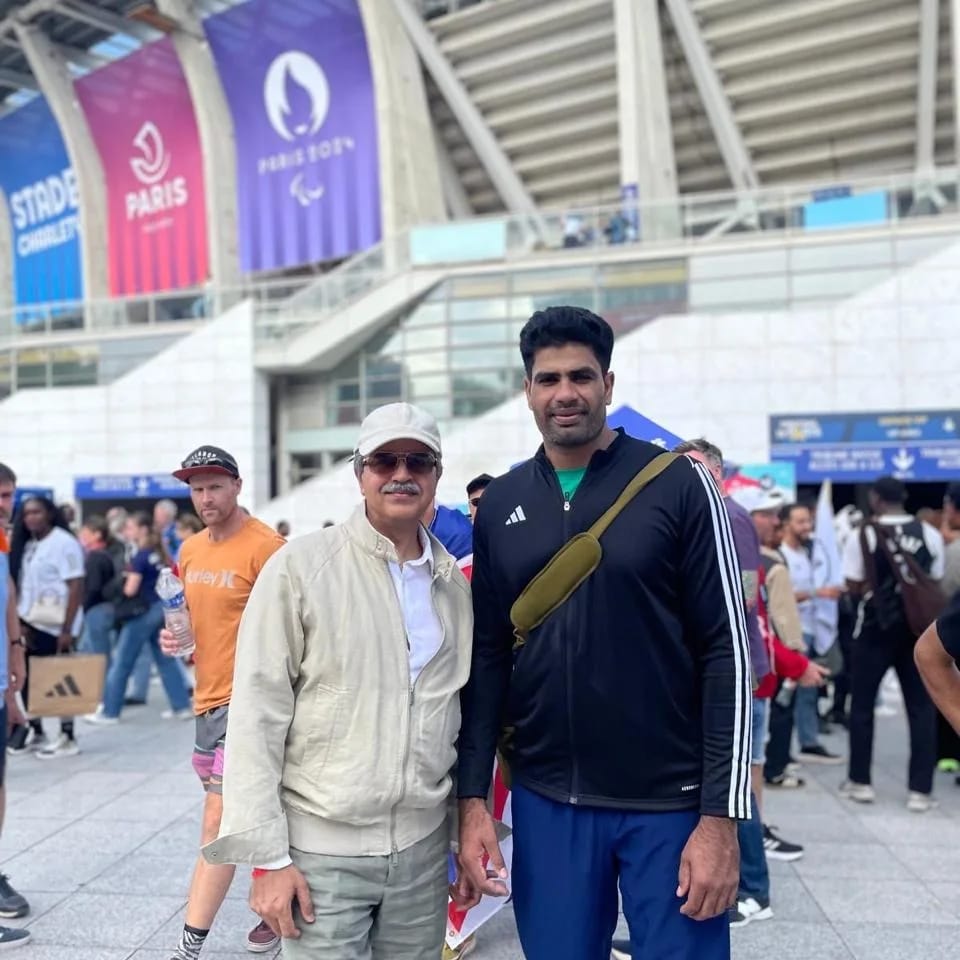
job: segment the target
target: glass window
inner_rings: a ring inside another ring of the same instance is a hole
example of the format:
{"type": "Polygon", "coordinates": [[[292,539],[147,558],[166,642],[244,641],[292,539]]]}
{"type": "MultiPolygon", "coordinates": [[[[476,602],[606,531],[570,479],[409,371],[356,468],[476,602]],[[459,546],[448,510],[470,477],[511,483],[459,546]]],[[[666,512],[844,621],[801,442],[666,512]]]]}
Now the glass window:
{"type": "Polygon", "coordinates": [[[566,268],[561,269],[535,270],[514,273],[512,290],[514,294],[526,293],[547,294],[554,298],[551,302],[558,303],[568,302],[563,299],[556,299],[564,292],[571,294],[575,291],[586,292],[592,297],[595,279],[593,268],[566,268]]]}
{"type": "Polygon", "coordinates": [[[424,301],[417,305],[402,321],[402,326],[408,330],[412,327],[431,326],[443,326],[446,321],[446,296],[437,301],[424,301]]]}
{"type": "Polygon", "coordinates": [[[96,349],[86,348],[60,348],[52,351],[51,376],[52,386],[91,385],[98,383],[98,354],[96,349]]]}
{"type": "Polygon", "coordinates": [[[17,376],[16,380],[18,389],[44,387],[48,386],[47,370],[49,358],[47,350],[31,349],[17,352],[17,376]]]}
{"type": "Polygon", "coordinates": [[[6,398],[12,391],[12,358],[9,352],[5,351],[0,354],[0,398],[6,398]]]}
{"type": "Polygon", "coordinates": [[[496,347],[468,348],[464,347],[450,351],[450,367],[454,370],[487,369],[499,369],[511,366],[516,362],[514,355],[515,351],[506,347],[496,347]]]}
{"type": "Polygon", "coordinates": [[[450,281],[449,290],[451,298],[472,298],[502,296],[507,293],[508,278],[506,274],[499,273],[470,276],[455,277],[450,281]]]}
{"type": "Polygon", "coordinates": [[[411,376],[408,382],[408,393],[410,401],[419,404],[424,397],[446,397],[450,391],[450,377],[445,374],[430,374],[424,375],[411,376]]]}
{"type": "Polygon", "coordinates": [[[403,400],[403,390],[402,379],[399,375],[395,377],[384,377],[368,378],[365,383],[368,406],[372,408],[383,404],[403,400]]]}
{"type": "Polygon", "coordinates": [[[451,300],[450,305],[450,319],[452,323],[472,323],[503,319],[507,318],[507,298],[485,298],[483,299],[469,299],[451,300]]]}
{"type": "Polygon", "coordinates": [[[437,327],[405,329],[404,334],[404,346],[407,351],[431,350],[446,347],[447,327],[437,327]]]}
{"type": "Polygon", "coordinates": [[[452,346],[493,343],[502,344],[510,342],[510,333],[508,323],[478,323],[473,325],[462,325],[452,326],[450,332],[450,341],[452,346]]]}

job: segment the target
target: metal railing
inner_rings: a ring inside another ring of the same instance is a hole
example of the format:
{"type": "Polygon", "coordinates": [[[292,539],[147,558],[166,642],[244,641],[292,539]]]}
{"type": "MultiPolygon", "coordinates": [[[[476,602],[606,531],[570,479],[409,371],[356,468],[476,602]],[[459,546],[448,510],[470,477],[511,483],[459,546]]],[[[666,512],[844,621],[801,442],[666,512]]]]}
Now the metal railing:
{"type": "Polygon", "coordinates": [[[547,254],[595,256],[601,248],[654,250],[698,245],[722,237],[827,236],[827,229],[814,229],[809,219],[819,200],[872,198],[871,214],[865,219],[838,219],[833,227],[886,228],[958,212],[958,169],[941,168],[922,178],[912,174],[855,180],[838,189],[834,182],[763,188],[747,193],[691,194],[666,203],[645,203],[628,199],[616,204],[574,206],[522,215],[494,214],[457,222],[415,227],[390,237],[319,276],[264,280],[227,288],[202,287],[135,297],[25,305],[0,310],[0,350],[48,338],[77,341],[104,335],[175,329],[179,325],[210,319],[245,297],[254,300],[257,339],[275,344],[324,319],[394,277],[414,268],[463,269],[474,263],[507,264],[547,254]],[[482,250],[465,256],[457,241],[457,231],[474,232],[482,225],[491,226],[490,236],[500,238],[482,250]],[[419,241],[432,230],[442,231],[443,243],[424,251],[419,241]]]}

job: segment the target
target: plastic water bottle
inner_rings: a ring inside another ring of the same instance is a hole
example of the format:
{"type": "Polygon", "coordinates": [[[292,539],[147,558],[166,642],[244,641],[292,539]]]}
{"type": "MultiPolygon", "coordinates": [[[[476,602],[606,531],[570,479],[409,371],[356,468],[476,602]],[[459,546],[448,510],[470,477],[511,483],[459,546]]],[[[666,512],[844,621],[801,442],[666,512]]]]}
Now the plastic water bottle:
{"type": "Polygon", "coordinates": [[[194,652],[195,646],[190,616],[186,603],[183,584],[169,567],[164,567],[160,572],[155,589],[163,608],[165,627],[172,633],[178,644],[177,656],[186,656],[194,652]]]}

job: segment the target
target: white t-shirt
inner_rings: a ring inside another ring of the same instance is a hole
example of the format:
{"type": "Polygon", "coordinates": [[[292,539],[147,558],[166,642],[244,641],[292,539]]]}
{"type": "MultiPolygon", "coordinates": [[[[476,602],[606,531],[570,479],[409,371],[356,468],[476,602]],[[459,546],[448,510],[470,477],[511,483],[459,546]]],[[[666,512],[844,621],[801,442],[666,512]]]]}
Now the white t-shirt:
{"type": "MultiPolygon", "coordinates": [[[[843,563],[844,575],[847,580],[858,582],[865,581],[867,577],[859,532],[854,535],[850,535],[844,546],[843,563]]],[[[945,547],[943,538],[939,531],[925,522],[921,522],[924,543],[932,558],[932,563],[929,575],[931,579],[940,580],[944,576],[945,558],[945,547]]],[[[875,521],[886,526],[904,525],[917,519],[907,513],[898,515],[883,515],[875,521]]],[[[869,525],[865,531],[866,544],[871,553],[875,552],[877,547],[876,533],[869,525]]]]}
{"type": "MultiPolygon", "coordinates": [[[[84,577],[84,551],[76,538],[61,528],[54,528],[41,540],[32,539],[26,544],[19,580],[18,615],[30,624],[29,614],[35,604],[49,604],[63,608],[67,605],[69,590],[68,581],[84,577]]],[[[49,624],[33,623],[34,627],[47,633],[59,634],[62,626],[54,627],[49,624]]],[[[78,636],[82,626],[82,611],[78,610],[72,626],[73,635],[78,636]]]]}

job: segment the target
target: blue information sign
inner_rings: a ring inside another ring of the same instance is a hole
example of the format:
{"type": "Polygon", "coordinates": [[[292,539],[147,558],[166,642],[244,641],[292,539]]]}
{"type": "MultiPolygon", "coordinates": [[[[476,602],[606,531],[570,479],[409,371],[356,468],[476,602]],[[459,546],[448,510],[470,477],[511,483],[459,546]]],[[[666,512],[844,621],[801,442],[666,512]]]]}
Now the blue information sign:
{"type": "Polygon", "coordinates": [[[794,462],[798,483],[818,483],[828,478],[840,482],[869,482],[883,475],[893,475],[903,480],[940,482],[960,479],[960,410],[906,411],[880,413],[796,414],[770,417],[771,460],[794,462]]]}
{"type": "Polygon", "coordinates": [[[76,477],[74,481],[74,496],[76,500],[150,499],[173,498],[185,498],[189,496],[189,487],[169,474],[139,474],[135,475],[105,475],[76,477]]]}

